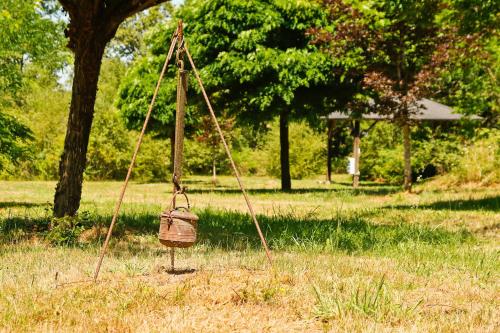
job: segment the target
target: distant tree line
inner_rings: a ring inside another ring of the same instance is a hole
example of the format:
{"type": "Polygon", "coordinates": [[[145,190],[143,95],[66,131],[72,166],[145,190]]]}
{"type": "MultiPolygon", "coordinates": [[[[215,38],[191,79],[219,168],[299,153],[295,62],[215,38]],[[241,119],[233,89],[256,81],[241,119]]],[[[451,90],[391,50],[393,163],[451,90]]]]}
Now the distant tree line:
{"type": "MultiPolygon", "coordinates": [[[[216,110],[219,114],[244,172],[280,176],[283,191],[292,188],[291,179],[321,172],[326,148],[321,138],[325,128],[321,117],[332,111],[378,112],[391,114],[397,126],[383,125],[377,131],[382,137],[368,136],[363,144],[375,147],[364,158],[364,176],[392,181],[403,180],[389,171],[403,169],[406,188],[427,166],[422,156],[427,151],[438,173],[447,172],[459,163],[464,141],[476,138],[478,129],[465,124],[429,129],[410,126],[409,113],[416,101],[423,96],[437,99],[468,115],[481,115],[484,119],[482,127],[499,128],[498,2],[453,0],[389,1],[340,0],[298,1],[189,0],[177,10],[169,4],[151,7],[163,1],[7,1],[0,3],[0,165],[3,178],[13,177],[59,179],[55,200],[55,215],[75,215],[79,206],[83,176],[92,179],[120,179],[125,172],[136,131],[142,122],[177,19],[184,19],[186,37],[216,110]],[[66,91],[60,81],[72,58],[74,62],[72,95],[66,91]],[[407,152],[405,160],[396,168],[387,161],[402,162],[394,153],[398,148],[407,152]],[[68,103],[70,107],[69,122],[64,124],[68,103]],[[434,143],[437,138],[446,144],[440,147],[434,143]],[[451,154],[440,154],[445,146],[451,154]],[[409,143],[410,134],[414,140],[412,148],[409,143]],[[410,163],[410,148],[415,159],[410,163]],[[383,155],[383,162],[374,162],[383,155]]],[[[175,82],[167,78],[162,86],[147,139],[136,174],[148,180],[168,179],[175,113],[175,82]]],[[[187,154],[186,168],[191,172],[227,172],[223,154],[209,124],[196,84],[191,79],[188,99],[187,154]]],[[[345,138],[339,158],[348,154],[349,134],[345,138]]],[[[345,166],[339,159],[334,166],[338,170],[345,166]]],[[[167,76],[172,78],[176,68],[171,68],[167,76]]]]}

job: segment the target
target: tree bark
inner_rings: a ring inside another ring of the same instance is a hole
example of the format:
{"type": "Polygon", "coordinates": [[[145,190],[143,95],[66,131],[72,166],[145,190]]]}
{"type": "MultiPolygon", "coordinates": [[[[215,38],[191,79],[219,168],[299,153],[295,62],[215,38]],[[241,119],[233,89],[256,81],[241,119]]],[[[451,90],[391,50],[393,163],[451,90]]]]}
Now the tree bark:
{"type": "Polygon", "coordinates": [[[119,26],[126,18],[150,7],[166,1],[162,0],[106,1],[101,0],[87,1],[59,0],[63,8],[69,15],[70,21],[65,31],[65,35],[69,38],[68,47],[75,53],[74,74],[70,109],[64,147],[59,166],[59,178],[54,199],[54,216],[61,217],[68,215],[72,216],[77,213],[80,203],[83,179],[83,174],[86,164],[86,156],[90,133],[93,119],[98,80],[102,59],[107,42],[113,38],[119,26]]]}
{"type": "Polygon", "coordinates": [[[404,190],[411,193],[412,187],[412,180],[411,157],[411,145],[410,130],[410,126],[407,121],[403,125],[403,135],[404,157],[404,190]]]}
{"type": "Polygon", "coordinates": [[[88,34],[80,40],[75,50],[74,73],[71,102],[64,147],[59,166],[59,181],[57,185],[54,201],[54,216],[61,217],[68,215],[72,216],[76,214],[80,204],[84,171],[86,164],[86,155],[93,118],[99,73],[103,54],[106,43],[94,35],[88,34]]]}
{"type": "Polygon", "coordinates": [[[279,118],[280,126],[280,151],[281,173],[281,183],[282,191],[287,191],[291,190],[290,162],[289,153],[289,132],[288,121],[289,111],[286,109],[282,109],[280,113],[280,120],[279,118]]]}
{"type": "Polygon", "coordinates": [[[327,172],[326,179],[328,183],[331,183],[331,171],[332,173],[331,163],[333,152],[333,136],[334,120],[328,120],[327,142],[327,172]]]}

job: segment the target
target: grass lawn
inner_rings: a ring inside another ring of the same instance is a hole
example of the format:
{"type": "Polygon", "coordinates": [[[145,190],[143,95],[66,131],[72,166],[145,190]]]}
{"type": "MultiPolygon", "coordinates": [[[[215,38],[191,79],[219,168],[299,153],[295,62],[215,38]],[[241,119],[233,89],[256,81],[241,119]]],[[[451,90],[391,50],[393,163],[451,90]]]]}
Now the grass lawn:
{"type": "Polygon", "coordinates": [[[59,235],[60,239],[79,238],[73,245],[51,246],[46,235],[55,182],[0,182],[0,331],[167,332],[210,332],[251,331],[290,332],[329,331],[496,332],[500,330],[500,304],[499,263],[500,187],[444,190],[430,184],[418,185],[415,194],[403,194],[399,188],[365,182],[357,191],[349,187],[348,178],[337,176],[333,185],[321,184],[316,180],[293,181],[294,190],[287,193],[278,192],[279,181],[268,178],[243,178],[274,256],[274,267],[269,266],[235,180],[231,177],[220,177],[218,187],[212,186],[208,177],[191,176],[184,179],[195,211],[200,217],[199,240],[194,247],[176,251],[176,266],[183,274],[169,274],[166,270],[170,262],[168,250],[157,241],[160,212],[166,208],[171,197],[171,184],[130,184],[117,227],[101,271],[100,284],[70,282],[91,280],[101,243],[121,186],[119,182],[85,182],[80,218],[82,224],[95,226],[69,235],[59,235]]]}

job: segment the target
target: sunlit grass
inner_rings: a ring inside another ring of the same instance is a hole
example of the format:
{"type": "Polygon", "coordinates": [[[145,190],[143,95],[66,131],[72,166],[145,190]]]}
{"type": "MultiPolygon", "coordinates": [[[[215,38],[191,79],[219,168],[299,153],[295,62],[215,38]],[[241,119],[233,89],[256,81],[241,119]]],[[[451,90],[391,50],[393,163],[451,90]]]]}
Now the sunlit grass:
{"type": "Polygon", "coordinates": [[[85,184],[80,220],[84,230],[70,246],[51,246],[46,238],[54,186],[54,182],[0,182],[0,331],[238,331],[248,329],[254,331],[310,331],[319,330],[362,331],[398,330],[411,331],[495,331],[498,327],[499,257],[498,228],[500,221],[499,191],[495,187],[449,191],[427,187],[417,188],[418,194],[404,194],[396,187],[367,183],[357,190],[350,189],[347,178],[338,177],[335,184],[327,185],[315,179],[294,181],[294,190],[287,193],[278,192],[279,181],[268,178],[244,178],[275,261],[273,269],[269,268],[244,202],[232,177],[222,177],[215,188],[208,177],[188,177],[185,182],[196,213],[200,216],[199,241],[193,248],[176,251],[176,268],[186,270],[185,274],[173,275],[166,273],[170,263],[168,251],[157,242],[158,215],[169,204],[171,184],[131,184],[98,285],[89,283],[121,183],[117,182],[93,182],[85,184]]]}

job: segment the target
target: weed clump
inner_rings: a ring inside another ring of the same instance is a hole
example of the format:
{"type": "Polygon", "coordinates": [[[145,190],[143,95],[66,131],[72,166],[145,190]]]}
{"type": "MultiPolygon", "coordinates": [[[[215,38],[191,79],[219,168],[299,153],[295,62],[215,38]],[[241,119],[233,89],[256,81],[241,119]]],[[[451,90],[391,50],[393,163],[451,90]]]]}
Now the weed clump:
{"type": "Polygon", "coordinates": [[[316,305],[313,312],[315,317],[325,323],[338,319],[349,317],[361,316],[370,318],[376,321],[384,321],[392,319],[408,318],[414,314],[423,301],[422,300],[410,305],[406,305],[396,301],[387,284],[384,275],[378,281],[374,280],[367,283],[361,283],[346,290],[336,290],[331,293],[322,293],[317,286],[313,286],[314,292],[316,299],[316,305]]]}

